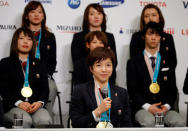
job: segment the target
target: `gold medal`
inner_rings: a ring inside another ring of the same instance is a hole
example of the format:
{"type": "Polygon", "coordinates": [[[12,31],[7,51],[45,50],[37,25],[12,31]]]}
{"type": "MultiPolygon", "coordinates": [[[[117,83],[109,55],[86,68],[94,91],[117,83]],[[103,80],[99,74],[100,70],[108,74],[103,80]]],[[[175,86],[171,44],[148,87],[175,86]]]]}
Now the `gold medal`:
{"type": "Polygon", "coordinates": [[[112,123],[108,122],[99,122],[96,127],[97,128],[113,128],[113,127],[112,123]]]}
{"type": "Polygon", "coordinates": [[[149,88],[151,93],[155,94],[159,93],[160,89],[159,85],[157,83],[153,83],[151,84],[150,84],[149,88]]]}
{"type": "Polygon", "coordinates": [[[32,90],[29,86],[25,87],[27,86],[24,86],[21,91],[22,96],[27,98],[31,96],[32,94],[32,90]]]}
{"type": "Polygon", "coordinates": [[[113,126],[111,122],[108,122],[107,125],[106,129],[107,128],[113,128],[113,126]]]}
{"type": "Polygon", "coordinates": [[[107,122],[99,122],[96,127],[97,128],[106,128],[107,126],[107,122]]]}

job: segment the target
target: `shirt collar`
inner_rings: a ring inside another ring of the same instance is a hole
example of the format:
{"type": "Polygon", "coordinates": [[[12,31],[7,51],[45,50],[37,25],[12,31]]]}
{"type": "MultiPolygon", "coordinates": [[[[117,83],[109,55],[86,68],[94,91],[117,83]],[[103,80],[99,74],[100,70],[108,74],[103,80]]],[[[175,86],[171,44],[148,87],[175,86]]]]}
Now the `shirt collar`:
{"type": "Polygon", "coordinates": [[[150,55],[152,54],[145,49],[144,51],[148,58],[153,57],[157,58],[157,53],[160,51],[155,51],[157,52],[153,55],[150,55]]]}

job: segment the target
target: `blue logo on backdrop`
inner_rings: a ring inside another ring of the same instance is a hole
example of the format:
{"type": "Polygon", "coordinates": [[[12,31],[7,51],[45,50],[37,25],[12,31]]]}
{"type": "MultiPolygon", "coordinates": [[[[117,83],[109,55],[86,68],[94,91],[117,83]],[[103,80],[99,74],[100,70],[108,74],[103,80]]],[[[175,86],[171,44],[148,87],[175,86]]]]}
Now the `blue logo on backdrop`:
{"type": "Polygon", "coordinates": [[[187,8],[188,6],[188,1],[183,1],[184,8],[187,8]]]}
{"type": "Polygon", "coordinates": [[[79,1],[81,0],[68,0],[68,4],[70,8],[75,9],[79,7],[81,2],[79,1]]]}
{"type": "Polygon", "coordinates": [[[124,3],[124,0],[102,0],[99,4],[104,8],[109,8],[118,6],[124,3]]]}
{"type": "MultiPolygon", "coordinates": [[[[52,0],[35,0],[41,2],[43,4],[51,4],[52,2],[52,0]]],[[[28,2],[29,2],[34,0],[24,0],[26,4],[28,2]]]]}

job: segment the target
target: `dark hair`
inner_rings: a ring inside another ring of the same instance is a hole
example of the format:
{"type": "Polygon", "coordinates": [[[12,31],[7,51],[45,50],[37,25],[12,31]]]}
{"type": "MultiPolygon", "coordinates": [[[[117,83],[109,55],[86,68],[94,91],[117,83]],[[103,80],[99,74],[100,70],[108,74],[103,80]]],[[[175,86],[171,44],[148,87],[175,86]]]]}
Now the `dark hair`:
{"type": "Polygon", "coordinates": [[[22,16],[22,27],[26,28],[30,28],[29,27],[30,22],[28,18],[28,15],[31,11],[36,9],[40,6],[42,10],[44,17],[44,18],[41,23],[42,32],[44,33],[45,31],[48,35],[48,31],[46,25],[46,14],[44,8],[40,2],[36,1],[30,1],[26,6],[24,10],[24,12],[22,16]]]}
{"type": "Polygon", "coordinates": [[[106,31],[106,15],[104,11],[102,6],[96,3],[91,3],[93,4],[89,4],[86,8],[84,14],[82,26],[83,30],[89,30],[89,22],[88,18],[89,14],[89,10],[91,7],[95,9],[99,12],[103,14],[103,21],[101,25],[102,31],[106,31]]]}
{"type": "Polygon", "coordinates": [[[159,17],[159,23],[163,29],[165,24],[164,18],[160,9],[158,9],[160,8],[153,4],[149,4],[147,5],[143,8],[141,15],[140,24],[140,29],[142,30],[146,24],[144,20],[144,14],[146,9],[150,9],[153,8],[157,10],[159,17]]]}
{"type": "Polygon", "coordinates": [[[104,33],[100,31],[91,31],[93,32],[89,32],[85,37],[85,42],[88,42],[89,45],[96,35],[96,37],[97,39],[101,41],[102,41],[102,42],[105,48],[106,46],[107,48],[108,41],[107,43],[107,38],[105,34],[106,33],[104,33]]]}
{"type": "Polygon", "coordinates": [[[92,68],[96,61],[97,63],[107,59],[110,58],[114,67],[115,63],[116,59],[115,61],[115,55],[113,51],[109,48],[99,47],[96,48],[92,51],[89,53],[87,61],[88,62],[88,66],[92,68]]]}
{"type": "Polygon", "coordinates": [[[163,29],[159,23],[153,22],[149,22],[143,29],[141,33],[142,33],[142,37],[145,38],[146,33],[148,29],[151,29],[152,33],[159,34],[161,37],[163,34],[163,29]]]}
{"type": "Polygon", "coordinates": [[[18,40],[21,33],[23,32],[25,36],[27,36],[31,38],[33,42],[33,45],[31,51],[29,53],[30,57],[34,58],[35,56],[36,47],[36,43],[34,35],[32,31],[26,28],[20,28],[16,30],[13,36],[10,49],[10,56],[18,56],[18,40]]]}

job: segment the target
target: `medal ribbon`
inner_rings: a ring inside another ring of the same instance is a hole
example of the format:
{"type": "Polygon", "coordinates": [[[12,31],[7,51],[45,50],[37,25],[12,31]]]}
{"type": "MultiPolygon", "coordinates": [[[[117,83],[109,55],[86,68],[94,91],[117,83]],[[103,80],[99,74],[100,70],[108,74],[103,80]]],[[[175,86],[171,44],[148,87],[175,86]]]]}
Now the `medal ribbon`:
{"type": "MultiPolygon", "coordinates": [[[[108,116],[107,113],[108,112],[103,112],[101,115],[100,121],[105,121],[110,122],[110,115],[111,109],[108,110],[109,114],[108,116]]],[[[108,88],[108,96],[111,100],[111,92],[109,83],[109,81],[107,86],[108,88]]],[[[101,102],[100,96],[99,94],[99,98],[101,102]]]]}
{"type": "Polygon", "coordinates": [[[153,74],[152,68],[150,63],[149,65],[149,62],[147,58],[145,57],[147,57],[144,52],[143,50],[143,52],[146,63],[147,64],[150,75],[152,82],[152,83],[156,83],[157,81],[158,76],[160,68],[161,56],[159,52],[158,51],[157,56],[156,63],[154,72],[153,74]]]}
{"type": "Polygon", "coordinates": [[[29,86],[29,80],[28,82],[29,72],[29,57],[28,55],[27,61],[25,75],[24,86],[27,87],[29,86]]]}
{"type": "Polygon", "coordinates": [[[153,71],[150,63],[149,60],[148,56],[145,54],[144,53],[144,57],[148,70],[150,75],[151,81],[153,80],[153,76],[154,72],[153,71]]]}
{"type": "Polygon", "coordinates": [[[160,68],[161,56],[159,52],[158,51],[156,62],[154,73],[153,78],[153,83],[156,83],[157,81],[158,76],[160,68]]]}
{"type": "Polygon", "coordinates": [[[38,43],[36,51],[36,55],[35,58],[40,59],[40,45],[42,34],[42,29],[40,29],[40,31],[38,43]]]}

